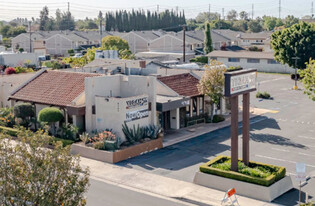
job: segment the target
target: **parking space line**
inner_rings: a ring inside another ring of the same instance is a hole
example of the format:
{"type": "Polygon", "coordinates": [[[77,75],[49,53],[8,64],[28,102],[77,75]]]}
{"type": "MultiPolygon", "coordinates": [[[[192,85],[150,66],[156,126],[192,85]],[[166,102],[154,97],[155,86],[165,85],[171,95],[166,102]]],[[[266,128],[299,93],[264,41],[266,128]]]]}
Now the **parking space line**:
{"type": "Polygon", "coordinates": [[[298,137],[307,139],[311,139],[315,140],[315,138],[314,137],[310,137],[304,136],[299,135],[298,137]]]}
{"type": "MultiPolygon", "coordinates": [[[[262,155],[255,155],[255,156],[268,159],[279,161],[284,162],[289,162],[290,163],[295,164],[298,162],[287,160],[282,159],[271,157],[270,157],[262,155]]],[[[310,167],[315,168],[315,165],[306,164],[306,166],[310,167]]]]}
{"type": "Polygon", "coordinates": [[[271,148],[271,149],[284,152],[289,152],[291,151],[283,149],[275,148],[271,148]]]}
{"type": "Polygon", "coordinates": [[[308,154],[299,152],[298,154],[312,157],[315,157],[315,155],[308,154]]]}

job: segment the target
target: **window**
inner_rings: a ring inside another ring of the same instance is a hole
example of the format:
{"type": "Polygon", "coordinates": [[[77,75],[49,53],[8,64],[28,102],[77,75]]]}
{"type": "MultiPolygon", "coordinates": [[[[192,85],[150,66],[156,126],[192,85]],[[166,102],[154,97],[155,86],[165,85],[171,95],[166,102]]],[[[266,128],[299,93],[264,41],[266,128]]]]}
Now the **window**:
{"type": "Polygon", "coordinates": [[[243,42],[249,42],[249,40],[245,39],[243,39],[243,42]]]}
{"type": "Polygon", "coordinates": [[[96,109],[94,104],[92,107],[92,114],[95,115],[96,113],[96,109]]]}
{"type": "Polygon", "coordinates": [[[217,57],[210,57],[210,60],[217,60],[217,57]]]}
{"type": "Polygon", "coordinates": [[[278,62],[273,59],[268,59],[268,64],[279,64],[279,62],[278,62]]]}
{"type": "Polygon", "coordinates": [[[260,60],[258,59],[247,59],[247,63],[260,63],[260,60]]]}
{"type": "Polygon", "coordinates": [[[240,59],[238,58],[228,58],[228,62],[240,62],[240,59]]]}
{"type": "Polygon", "coordinates": [[[256,40],[257,43],[260,43],[258,42],[262,43],[264,41],[262,40],[256,40]]]}

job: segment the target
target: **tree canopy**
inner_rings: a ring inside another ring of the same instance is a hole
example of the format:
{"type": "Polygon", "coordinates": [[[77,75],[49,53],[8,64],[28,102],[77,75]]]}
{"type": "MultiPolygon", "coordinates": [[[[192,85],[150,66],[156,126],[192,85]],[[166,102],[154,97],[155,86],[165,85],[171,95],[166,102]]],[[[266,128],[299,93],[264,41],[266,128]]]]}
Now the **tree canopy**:
{"type": "Polygon", "coordinates": [[[211,30],[210,23],[206,22],[208,23],[205,23],[205,29],[204,33],[205,33],[204,37],[205,35],[204,40],[204,53],[207,54],[213,51],[213,48],[211,34],[211,30]]]}
{"type": "Polygon", "coordinates": [[[102,42],[102,49],[107,50],[129,50],[129,45],[127,41],[123,39],[118,36],[105,36],[107,37],[103,37],[102,42]]]}
{"type": "Polygon", "coordinates": [[[302,22],[282,30],[274,32],[272,35],[271,44],[275,53],[275,60],[283,64],[287,64],[291,67],[295,68],[295,61],[292,57],[297,57],[301,58],[297,61],[297,67],[300,69],[306,69],[306,62],[308,62],[310,57],[315,57],[315,25],[310,23],[302,22]]]}
{"type": "Polygon", "coordinates": [[[63,147],[61,142],[56,143],[54,149],[44,149],[52,140],[47,133],[40,132],[34,133],[28,130],[23,130],[18,133],[17,141],[13,142],[10,136],[0,133],[0,186],[0,205],[65,205],[82,206],[86,204],[84,196],[87,191],[89,183],[89,170],[81,168],[79,161],[79,157],[70,155],[70,147],[63,147]]]}
{"type": "Polygon", "coordinates": [[[308,95],[311,100],[315,101],[315,60],[310,59],[309,63],[307,63],[306,69],[302,70],[299,70],[299,74],[300,74],[302,78],[302,82],[304,86],[304,94],[308,95]]]}
{"type": "Polygon", "coordinates": [[[53,123],[61,121],[63,118],[63,113],[58,108],[54,107],[46,107],[39,112],[38,116],[38,120],[42,122],[53,123]]]}

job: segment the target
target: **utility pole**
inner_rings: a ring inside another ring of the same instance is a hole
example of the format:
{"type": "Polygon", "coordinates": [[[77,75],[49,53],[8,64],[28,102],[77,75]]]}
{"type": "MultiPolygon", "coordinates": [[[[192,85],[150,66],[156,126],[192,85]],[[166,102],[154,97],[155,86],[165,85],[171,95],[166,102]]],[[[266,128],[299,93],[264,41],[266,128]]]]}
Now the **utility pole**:
{"type": "Polygon", "coordinates": [[[279,20],[281,17],[281,0],[279,0],[279,20]]]}
{"type": "Polygon", "coordinates": [[[68,30],[70,30],[70,27],[69,29],[70,25],[70,2],[68,2],[68,30]]]}
{"type": "Polygon", "coordinates": [[[176,6],[176,13],[178,16],[178,6],[176,6]]]}
{"type": "Polygon", "coordinates": [[[313,1],[312,0],[311,11],[311,15],[312,19],[314,16],[314,12],[313,7],[314,9],[313,5],[313,1]]]}
{"type": "Polygon", "coordinates": [[[186,53],[185,55],[186,52],[185,49],[185,37],[186,29],[186,25],[183,25],[183,62],[185,63],[186,58],[185,60],[186,53]]]}
{"type": "Polygon", "coordinates": [[[70,2],[67,2],[68,6],[68,12],[70,12],[70,2]]]}
{"type": "Polygon", "coordinates": [[[30,40],[30,53],[32,53],[32,38],[31,35],[32,37],[31,26],[31,21],[29,21],[29,26],[30,40]]]}
{"type": "Polygon", "coordinates": [[[100,30],[100,46],[102,49],[102,16],[100,19],[100,26],[99,24],[100,30]]]}
{"type": "Polygon", "coordinates": [[[254,19],[254,4],[252,4],[252,19],[254,19]]]}
{"type": "Polygon", "coordinates": [[[157,12],[159,15],[159,5],[157,5],[157,12]]]}
{"type": "Polygon", "coordinates": [[[295,60],[295,74],[294,78],[295,82],[295,87],[294,85],[293,89],[296,90],[298,89],[297,82],[297,78],[298,80],[297,75],[297,60],[301,59],[298,57],[292,57],[293,60],[295,60]]]}
{"type": "Polygon", "coordinates": [[[210,22],[211,18],[211,4],[209,4],[209,19],[208,19],[210,22]]]}
{"type": "Polygon", "coordinates": [[[224,12],[224,8],[222,8],[222,19],[225,20],[224,12]]]}

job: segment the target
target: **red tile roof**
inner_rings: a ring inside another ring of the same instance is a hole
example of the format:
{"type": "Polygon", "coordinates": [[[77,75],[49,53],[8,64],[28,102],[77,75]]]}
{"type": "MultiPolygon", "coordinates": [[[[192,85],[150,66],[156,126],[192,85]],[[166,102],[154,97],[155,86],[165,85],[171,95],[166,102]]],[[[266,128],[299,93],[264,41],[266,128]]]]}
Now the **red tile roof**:
{"type": "Polygon", "coordinates": [[[79,95],[83,93],[85,88],[84,80],[86,77],[101,76],[98,74],[85,73],[69,72],[57,71],[47,70],[25,85],[13,94],[10,98],[11,99],[29,102],[59,106],[70,106],[73,100],[75,100],[79,95]]]}
{"type": "Polygon", "coordinates": [[[164,84],[174,91],[180,95],[185,96],[189,96],[191,97],[200,95],[197,86],[199,82],[199,80],[195,77],[189,73],[186,73],[182,74],[168,76],[160,77],[157,79],[159,80],[164,84]]]}

